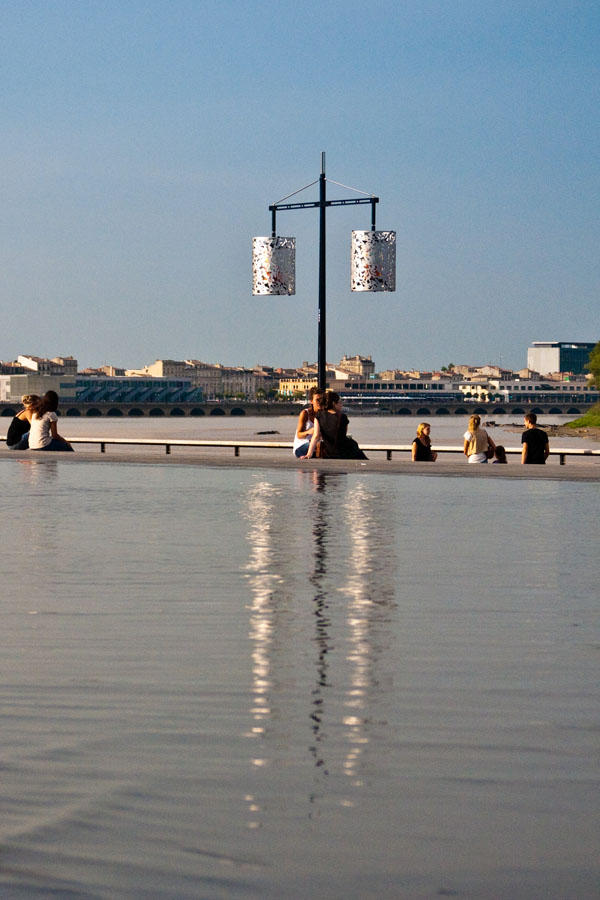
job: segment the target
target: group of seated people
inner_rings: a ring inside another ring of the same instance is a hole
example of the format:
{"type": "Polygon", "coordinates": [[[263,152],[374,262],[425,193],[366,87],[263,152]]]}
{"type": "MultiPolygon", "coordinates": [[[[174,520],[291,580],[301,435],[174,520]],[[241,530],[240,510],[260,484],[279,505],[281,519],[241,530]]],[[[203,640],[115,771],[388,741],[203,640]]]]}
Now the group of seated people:
{"type": "Polygon", "coordinates": [[[342,411],[342,401],[336,392],[313,387],[309,392],[309,406],[300,412],[293,444],[293,452],[296,457],[302,459],[309,459],[314,456],[319,458],[352,459],[367,460],[366,456],[355,440],[347,434],[349,419],[342,411]]]}
{"type": "Polygon", "coordinates": [[[59,435],[57,429],[57,423],[58,395],[53,391],[48,391],[41,397],[34,395],[24,395],[21,399],[24,408],[15,415],[9,427],[6,440],[9,450],[73,451],[72,445],[59,435]]]}
{"type": "MultiPolygon", "coordinates": [[[[319,458],[355,459],[368,459],[357,443],[347,433],[349,419],[342,411],[342,402],[338,394],[332,391],[314,387],[309,390],[309,406],[303,409],[299,416],[292,450],[296,458],[309,459],[315,456],[319,458]]],[[[464,452],[470,462],[487,462],[491,459],[496,463],[507,463],[505,447],[495,444],[486,431],[480,428],[480,416],[472,415],[469,422],[469,429],[464,436],[464,452]]],[[[435,462],[439,454],[431,448],[431,424],[422,421],[418,426],[416,436],[412,444],[412,462],[435,462]]],[[[535,427],[536,418],[534,414],[528,414],[525,421],[530,420],[529,428],[535,427]]],[[[540,432],[546,443],[545,455],[539,461],[544,461],[547,454],[547,436],[540,432]]],[[[532,458],[526,461],[537,462],[532,458]]]]}

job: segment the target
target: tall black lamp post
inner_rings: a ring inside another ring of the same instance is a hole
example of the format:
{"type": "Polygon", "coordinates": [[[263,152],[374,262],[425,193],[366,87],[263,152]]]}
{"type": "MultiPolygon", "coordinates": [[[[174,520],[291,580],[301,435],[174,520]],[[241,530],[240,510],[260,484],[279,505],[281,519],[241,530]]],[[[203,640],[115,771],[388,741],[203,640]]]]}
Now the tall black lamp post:
{"type": "MultiPolygon", "coordinates": [[[[395,232],[376,232],[376,208],[379,198],[372,195],[349,199],[327,200],[326,194],[325,153],[321,152],[321,172],[318,180],[319,188],[319,200],[314,202],[300,202],[284,203],[283,201],[315,185],[316,181],[296,191],[269,207],[272,217],[272,233],[270,238],[253,238],[253,294],[295,294],[295,238],[277,237],[276,216],[278,211],[314,208],[319,208],[319,245],[318,338],[318,386],[326,388],[326,207],[371,204],[371,232],[355,231],[352,235],[352,261],[351,290],[356,291],[395,291],[395,232]]],[[[341,187],[348,187],[337,182],[331,182],[341,187]]]]}

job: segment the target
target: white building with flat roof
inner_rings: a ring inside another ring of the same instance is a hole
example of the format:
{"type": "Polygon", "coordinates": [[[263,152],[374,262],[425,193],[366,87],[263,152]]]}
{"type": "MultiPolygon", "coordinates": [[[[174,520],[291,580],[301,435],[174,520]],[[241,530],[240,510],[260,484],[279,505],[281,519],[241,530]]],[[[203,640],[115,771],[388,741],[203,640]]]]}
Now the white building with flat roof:
{"type": "Polygon", "coordinates": [[[46,375],[31,372],[31,374],[9,375],[0,375],[0,402],[19,403],[22,395],[35,394],[41,396],[51,389],[57,393],[61,402],[75,400],[76,396],[76,375],[46,375]]]}
{"type": "Polygon", "coordinates": [[[543,375],[558,372],[570,372],[574,374],[581,374],[586,372],[585,366],[589,359],[590,353],[595,348],[595,343],[547,341],[536,341],[527,350],[527,367],[543,375]]]}

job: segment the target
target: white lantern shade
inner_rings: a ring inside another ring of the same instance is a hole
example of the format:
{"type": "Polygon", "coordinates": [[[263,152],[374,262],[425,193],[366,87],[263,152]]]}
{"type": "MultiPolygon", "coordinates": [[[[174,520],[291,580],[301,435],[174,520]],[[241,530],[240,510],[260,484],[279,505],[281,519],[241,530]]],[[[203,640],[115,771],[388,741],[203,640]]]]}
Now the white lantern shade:
{"type": "Polygon", "coordinates": [[[289,237],[253,237],[252,253],[253,295],[295,295],[295,238],[289,237]]]}
{"type": "Polygon", "coordinates": [[[355,292],[368,292],[395,291],[396,249],[396,233],[392,231],[353,231],[351,247],[351,290],[355,292]]]}

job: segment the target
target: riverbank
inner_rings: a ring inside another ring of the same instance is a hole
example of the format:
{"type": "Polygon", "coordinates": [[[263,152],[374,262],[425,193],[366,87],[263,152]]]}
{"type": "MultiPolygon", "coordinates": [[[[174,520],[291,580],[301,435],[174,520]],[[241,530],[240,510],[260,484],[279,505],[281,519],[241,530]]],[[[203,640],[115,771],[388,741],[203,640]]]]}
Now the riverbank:
{"type": "Polygon", "coordinates": [[[578,427],[567,425],[553,425],[546,428],[550,437],[556,436],[582,437],[592,440],[596,442],[600,442],[600,427],[596,426],[587,427],[583,426],[578,427]]]}
{"type": "MultiPolygon", "coordinates": [[[[593,441],[600,442],[600,425],[590,424],[573,425],[566,422],[559,424],[554,423],[550,424],[544,424],[544,422],[538,422],[538,427],[547,433],[549,438],[558,437],[578,437],[593,441]]],[[[521,434],[524,429],[523,424],[518,422],[510,422],[500,426],[506,431],[510,431],[513,434],[521,434]]],[[[580,419],[576,419],[575,422],[583,421],[580,419]]]]}
{"type": "MultiPolygon", "coordinates": [[[[600,442],[600,427],[596,426],[574,426],[567,424],[550,424],[538,423],[538,427],[547,432],[549,438],[558,437],[581,437],[596,442],[600,442]]],[[[521,433],[524,429],[522,424],[515,423],[508,425],[501,426],[507,431],[514,433],[521,433]]]]}

